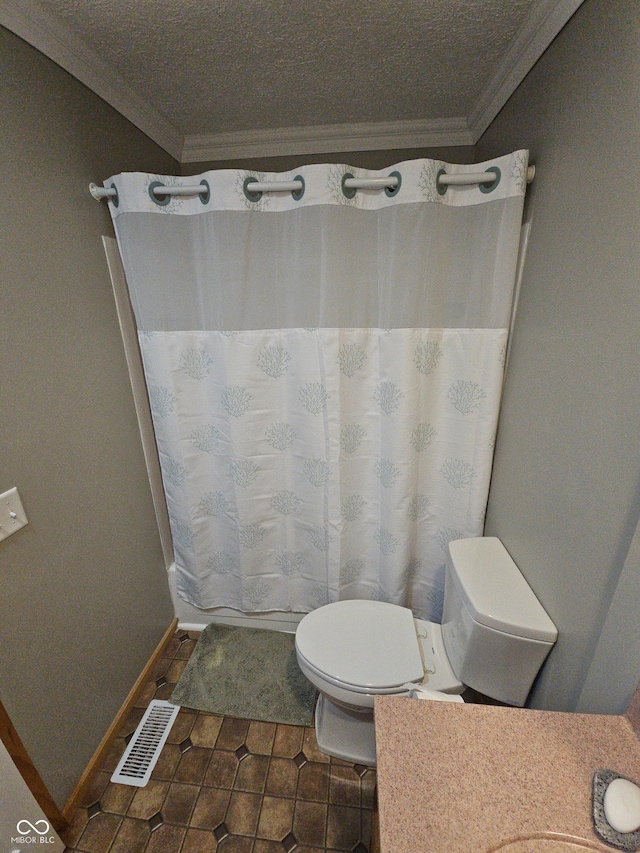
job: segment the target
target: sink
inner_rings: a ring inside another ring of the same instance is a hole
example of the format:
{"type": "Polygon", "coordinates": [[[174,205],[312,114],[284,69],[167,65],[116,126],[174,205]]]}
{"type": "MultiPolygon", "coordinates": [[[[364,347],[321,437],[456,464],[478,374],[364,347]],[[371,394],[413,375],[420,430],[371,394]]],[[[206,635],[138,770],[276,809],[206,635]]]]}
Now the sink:
{"type": "Polygon", "coordinates": [[[507,841],[496,847],[492,847],[488,853],[535,853],[578,853],[602,851],[603,847],[584,839],[569,836],[549,833],[523,837],[507,841]]]}

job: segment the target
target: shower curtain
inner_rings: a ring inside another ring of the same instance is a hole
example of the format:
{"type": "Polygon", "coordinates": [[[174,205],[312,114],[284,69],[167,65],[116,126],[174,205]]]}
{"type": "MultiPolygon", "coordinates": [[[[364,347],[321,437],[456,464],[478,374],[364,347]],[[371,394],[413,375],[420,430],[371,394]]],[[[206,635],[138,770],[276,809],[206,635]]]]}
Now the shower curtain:
{"type": "Polygon", "coordinates": [[[174,543],[178,595],[199,608],[225,606],[244,611],[308,611],[327,602],[347,598],[368,598],[410,606],[416,615],[437,621],[441,615],[446,551],[449,540],[483,532],[512,301],[527,168],[527,151],[519,151],[487,163],[466,167],[427,159],[403,162],[379,173],[342,165],[313,165],[279,174],[220,169],[188,179],[128,172],[105,181],[118,194],[109,202],[136,319],[174,543]],[[442,187],[437,176],[491,170],[496,180],[480,185],[442,187]],[[397,176],[396,188],[349,190],[344,178],[397,176]],[[297,192],[252,192],[251,181],[300,181],[297,192]],[[155,196],[154,186],[201,185],[199,196],[155,196]]]}

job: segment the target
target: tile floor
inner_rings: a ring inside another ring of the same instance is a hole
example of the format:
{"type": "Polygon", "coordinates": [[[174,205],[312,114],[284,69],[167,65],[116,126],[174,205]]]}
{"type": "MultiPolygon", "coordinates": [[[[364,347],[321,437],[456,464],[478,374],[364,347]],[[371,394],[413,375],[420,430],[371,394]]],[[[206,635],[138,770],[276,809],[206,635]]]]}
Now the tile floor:
{"type": "Polygon", "coordinates": [[[376,772],[363,766],[349,764],[323,755],[318,749],[313,728],[276,724],[221,716],[185,709],[180,711],[146,788],[110,783],[110,776],[151,699],[168,699],[196,643],[198,634],[177,631],[114,743],[113,748],[97,774],[70,828],[62,835],[68,851],[89,853],[307,853],[342,851],[369,853],[376,772]]]}

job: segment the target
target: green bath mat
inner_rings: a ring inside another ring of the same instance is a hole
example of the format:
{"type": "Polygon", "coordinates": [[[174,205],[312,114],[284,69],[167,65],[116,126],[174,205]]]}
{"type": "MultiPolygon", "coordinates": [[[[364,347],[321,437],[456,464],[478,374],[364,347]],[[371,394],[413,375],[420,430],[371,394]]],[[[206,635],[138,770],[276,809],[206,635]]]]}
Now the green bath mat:
{"type": "Polygon", "coordinates": [[[316,691],[300,670],[296,659],[294,635],[276,631],[212,624],[203,631],[170,699],[174,704],[218,714],[293,725],[308,725],[312,723],[316,691]]]}

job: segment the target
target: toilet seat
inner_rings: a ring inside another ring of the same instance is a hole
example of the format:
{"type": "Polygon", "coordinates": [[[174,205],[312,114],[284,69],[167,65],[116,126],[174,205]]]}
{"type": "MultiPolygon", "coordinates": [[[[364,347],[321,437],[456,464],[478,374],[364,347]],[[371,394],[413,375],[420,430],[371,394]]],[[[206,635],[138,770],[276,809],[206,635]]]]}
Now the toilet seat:
{"type": "Polygon", "coordinates": [[[424,671],[412,613],[408,608],[377,601],[349,600],[326,605],[306,615],[299,624],[296,633],[296,650],[299,657],[319,679],[354,693],[365,694],[398,692],[405,683],[422,681],[424,671]]]}
{"type": "MultiPolygon", "coordinates": [[[[333,685],[344,690],[357,694],[369,695],[374,694],[392,694],[400,692],[406,693],[406,682],[402,682],[396,685],[385,687],[380,687],[376,685],[362,685],[347,683],[331,676],[315,667],[298,652],[298,662],[302,670],[309,679],[313,675],[321,681],[323,685],[333,685]]],[[[413,681],[419,681],[424,676],[423,672],[413,681]]]]}

